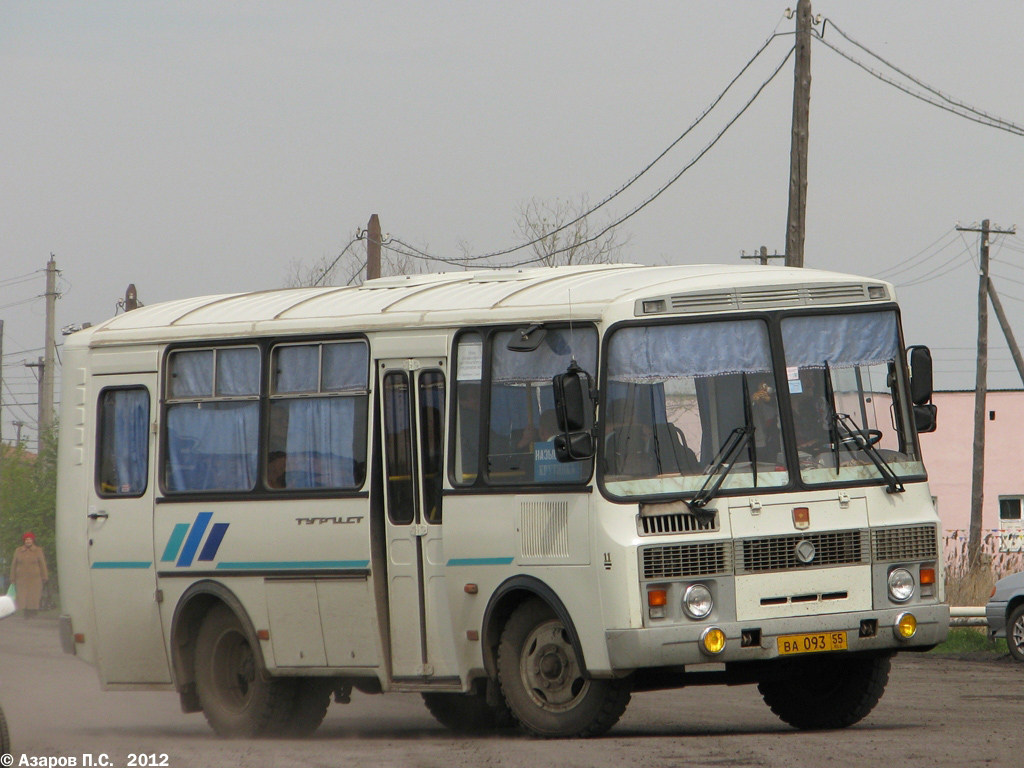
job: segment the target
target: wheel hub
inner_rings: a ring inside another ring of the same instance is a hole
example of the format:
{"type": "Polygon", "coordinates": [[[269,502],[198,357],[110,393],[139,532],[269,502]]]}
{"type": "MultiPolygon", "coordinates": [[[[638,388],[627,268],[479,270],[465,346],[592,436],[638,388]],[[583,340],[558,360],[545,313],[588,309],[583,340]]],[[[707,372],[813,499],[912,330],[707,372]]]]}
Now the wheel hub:
{"type": "Polygon", "coordinates": [[[549,711],[559,711],[570,709],[576,705],[589,687],[589,683],[583,676],[572,645],[562,624],[556,620],[551,620],[536,627],[525,642],[521,664],[521,674],[525,687],[537,705],[549,711]]]}

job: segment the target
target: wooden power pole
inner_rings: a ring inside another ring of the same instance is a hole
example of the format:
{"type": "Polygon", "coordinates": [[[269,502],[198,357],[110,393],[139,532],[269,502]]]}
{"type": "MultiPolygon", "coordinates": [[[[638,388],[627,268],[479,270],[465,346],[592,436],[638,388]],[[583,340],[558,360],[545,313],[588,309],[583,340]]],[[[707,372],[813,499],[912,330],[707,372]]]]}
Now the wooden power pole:
{"type": "Polygon", "coordinates": [[[811,31],[813,20],[810,0],[798,0],[796,11],[796,47],[791,146],[791,165],[786,245],[786,266],[804,267],[805,214],[806,210],[808,154],[809,110],[811,75],[811,31]]]}
{"type": "Polygon", "coordinates": [[[368,222],[366,235],[367,239],[367,252],[366,275],[367,280],[378,278],[381,276],[381,229],[379,219],[377,214],[373,214],[368,222]]]}
{"type": "Polygon", "coordinates": [[[39,431],[40,440],[52,430],[54,411],[55,335],[55,312],[57,295],[56,286],[57,269],[54,255],[51,253],[46,269],[45,339],[40,380],[39,431]]]}
{"type": "Polygon", "coordinates": [[[982,221],[981,229],[957,227],[958,231],[980,232],[980,272],[978,294],[978,325],[972,475],[971,511],[968,542],[968,563],[972,569],[980,566],[982,519],[984,488],[985,417],[987,390],[988,341],[989,264],[989,235],[994,234],[1012,234],[1013,230],[994,230],[990,228],[990,220],[982,221]]]}

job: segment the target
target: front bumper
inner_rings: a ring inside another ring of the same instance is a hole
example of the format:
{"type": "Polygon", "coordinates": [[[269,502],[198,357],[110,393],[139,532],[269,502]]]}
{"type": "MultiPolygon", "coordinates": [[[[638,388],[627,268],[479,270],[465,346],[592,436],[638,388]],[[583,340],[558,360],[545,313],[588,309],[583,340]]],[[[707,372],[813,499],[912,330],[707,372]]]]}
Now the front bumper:
{"type": "Polygon", "coordinates": [[[943,603],[903,608],[745,622],[712,623],[708,622],[637,629],[606,630],[606,638],[612,670],[620,671],[651,667],[660,667],[717,662],[763,661],[779,657],[777,638],[781,636],[817,632],[846,631],[848,652],[888,652],[933,646],[945,640],[949,630],[949,607],[943,603]],[[702,632],[709,626],[716,626],[725,633],[727,640],[724,651],[712,656],[702,651],[699,643],[702,632]],[[898,640],[892,630],[897,618],[907,612],[912,613],[918,622],[916,634],[909,640],[898,640]],[[749,634],[759,629],[760,644],[742,647],[741,639],[745,631],[749,634]],[[877,631],[871,636],[861,637],[862,622],[877,621],[877,631]]]}
{"type": "Polygon", "coordinates": [[[996,638],[1005,638],[1006,634],[1007,602],[990,602],[985,606],[986,616],[986,620],[988,627],[988,636],[990,640],[996,638]]]}

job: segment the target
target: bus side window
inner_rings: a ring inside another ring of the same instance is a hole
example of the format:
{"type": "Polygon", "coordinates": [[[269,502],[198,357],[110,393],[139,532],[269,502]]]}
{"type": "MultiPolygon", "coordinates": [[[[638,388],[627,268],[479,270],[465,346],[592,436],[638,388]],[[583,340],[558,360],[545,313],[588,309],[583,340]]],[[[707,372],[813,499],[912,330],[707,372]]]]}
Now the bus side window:
{"type": "Polygon", "coordinates": [[[109,497],[123,497],[140,496],[145,493],[148,483],[149,456],[148,447],[150,398],[148,390],[143,387],[105,389],[99,396],[99,432],[97,444],[96,475],[97,495],[109,497]]]}

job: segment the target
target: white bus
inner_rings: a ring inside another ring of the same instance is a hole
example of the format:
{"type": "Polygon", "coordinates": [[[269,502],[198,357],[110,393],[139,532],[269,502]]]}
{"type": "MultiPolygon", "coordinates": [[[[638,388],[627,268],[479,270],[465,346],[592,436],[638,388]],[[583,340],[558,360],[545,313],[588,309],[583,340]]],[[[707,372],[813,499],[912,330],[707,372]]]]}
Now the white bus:
{"type": "Polygon", "coordinates": [[[202,711],[217,734],[301,736],[317,729],[331,700],[347,702],[351,693],[420,692],[438,721],[461,732],[516,724],[542,736],[590,736],[614,726],[634,691],[749,682],[783,721],[803,729],[846,727],[867,715],[883,693],[894,652],[932,648],[948,634],[938,522],[916,435],[935,426],[928,350],[904,347],[893,286],[881,281],[811,270],[766,267],[602,265],[391,277],[357,287],[292,289],[174,301],[138,309],[69,336],[64,349],[57,525],[64,649],[95,665],[105,690],[174,689],[185,712],[202,711]]]}

